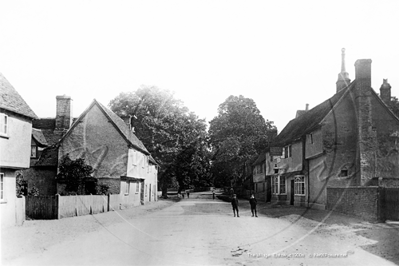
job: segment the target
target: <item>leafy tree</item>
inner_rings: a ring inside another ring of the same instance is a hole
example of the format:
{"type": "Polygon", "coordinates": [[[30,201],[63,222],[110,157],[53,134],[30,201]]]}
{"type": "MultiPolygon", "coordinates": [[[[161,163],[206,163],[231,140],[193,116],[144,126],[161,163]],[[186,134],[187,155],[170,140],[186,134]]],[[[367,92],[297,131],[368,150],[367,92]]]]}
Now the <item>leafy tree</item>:
{"type": "Polygon", "coordinates": [[[399,117],[399,102],[398,98],[393,96],[392,98],[391,96],[391,100],[388,104],[388,106],[394,114],[398,117],[399,117]]]}
{"type": "Polygon", "coordinates": [[[212,173],[216,176],[215,184],[229,186],[233,180],[236,180],[243,176],[245,169],[245,163],[252,160],[263,150],[268,146],[268,133],[277,130],[272,121],[265,120],[253,100],[240,96],[230,96],[218,107],[218,115],[211,121],[209,130],[210,144],[214,153],[212,168],[212,173]]]}
{"type": "MultiPolygon", "coordinates": [[[[173,93],[167,90],[162,90],[156,87],[141,86],[138,90],[131,92],[121,93],[109,103],[111,110],[121,117],[130,117],[131,123],[137,136],[160,165],[158,176],[164,197],[166,196],[167,186],[172,183],[176,173],[178,162],[175,158],[180,154],[188,147],[200,138],[205,139],[207,134],[205,120],[199,118],[192,112],[187,109],[180,100],[175,99],[173,93]]],[[[186,182],[180,182],[183,186],[186,182]]]]}
{"type": "Polygon", "coordinates": [[[79,158],[75,160],[70,159],[69,153],[62,157],[59,167],[59,172],[56,177],[65,180],[66,186],[65,190],[70,193],[75,193],[81,195],[87,194],[87,191],[85,191],[85,181],[90,177],[93,172],[93,168],[89,165],[86,164],[84,158],[79,158]]]}
{"type": "Polygon", "coordinates": [[[179,185],[179,193],[182,188],[198,187],[206,187],[212,185],[212,176],[210,170],[210,153],[208,148],[207,141],[199,139],[198,141],[192,143],[186,147],[177,155],[172,167],[174,174],[179,185]]]}
{"type": "Polygon", "coordinates": [[[17,171],[16,174],[16,195],[17,197],[24,196],[38,196],[40,195],[39,190],[36,186],[32,185],[32,186],[29,190],[28,187],[28,183],[24,178],[22,171],[17,171]]]}

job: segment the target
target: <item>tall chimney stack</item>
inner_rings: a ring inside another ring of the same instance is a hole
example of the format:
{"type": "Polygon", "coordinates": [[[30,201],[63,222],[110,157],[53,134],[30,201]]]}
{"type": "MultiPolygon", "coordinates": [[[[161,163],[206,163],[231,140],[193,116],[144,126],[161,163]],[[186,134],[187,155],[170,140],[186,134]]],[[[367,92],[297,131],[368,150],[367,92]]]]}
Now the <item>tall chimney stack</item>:
{"type": "Polygon", "coordinates": [[[349,78],[349,75],[345,68],[345,48],[342,48],[341,51],[341,71],[338,75],[338,79],[336,83],[336,91],[337,93],[349,85],[351,81],[349,78]]]}
{"type": "Polygon", "coordinates": [[[390,103],[391,99],[391,85],[389,84],[387,79],[383,79],[383,83],[380,88],[380,96],[383,101],[388,105],[390,103]]]}
{"type": "Polygon", "coordinates": [[[61,96],[56,96],[56,121],[55,130],[64,131],[68,130],[70,127],[72,123],[72,108],[71,104],[72,100],[70,96],[63,95],[61,96]]]}
{"type": "Polygon", "coordinates": [[[372,178],[376,176],[375,157],[375,153],[377,146],[377,142],[376,133],[373,129],[372,118],[372,110],[371,95],[372,91],[371,86],[371,60],[369,59],[356,60],[355,67],[356,76],[355,83],[355,92],[357,112],[358,117],[357,118],[359,154],[360,161],[359,163],[360,185],[366,185],[372,178]]]}

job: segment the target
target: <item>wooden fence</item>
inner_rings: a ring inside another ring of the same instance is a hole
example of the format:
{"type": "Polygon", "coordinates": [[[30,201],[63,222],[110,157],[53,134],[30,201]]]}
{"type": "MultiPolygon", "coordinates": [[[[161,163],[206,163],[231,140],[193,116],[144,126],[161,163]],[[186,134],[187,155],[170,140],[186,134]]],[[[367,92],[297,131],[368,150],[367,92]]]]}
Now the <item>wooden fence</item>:
{"type": "MultiPolygon", "coordinates": [[[[59,219],[69,217],[100,213],[109,211],[118,210],[125,206],[123,199],[123,195],[118,194],[100,195],[83,195],[63,196],[58,195],[52,196],[26,196],[26,214],[29,218],[36,219],[59,219]]],[[[131,204],[133,205],[139,205],[140,203],[131,204]]]]}

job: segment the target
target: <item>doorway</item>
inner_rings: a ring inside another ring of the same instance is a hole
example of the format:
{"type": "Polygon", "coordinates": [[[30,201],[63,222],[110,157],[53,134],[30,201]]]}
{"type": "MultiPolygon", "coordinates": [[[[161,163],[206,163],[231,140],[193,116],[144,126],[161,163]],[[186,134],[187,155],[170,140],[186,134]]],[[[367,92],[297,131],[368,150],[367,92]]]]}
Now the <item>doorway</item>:
{"type": "Polygon", "coordinates": [[[294,191],[294,187],[295,183],[294,184],[294,179],[291,180],[291,184],[290,199],[290,205],[294,205],[294,195],[295,195],[294,191]]]}
{"type": "Polygon", "coordinates": [[[271,202],[272,194],[271,179],[271,177],[266,177],[266,202],[271,202]]]}

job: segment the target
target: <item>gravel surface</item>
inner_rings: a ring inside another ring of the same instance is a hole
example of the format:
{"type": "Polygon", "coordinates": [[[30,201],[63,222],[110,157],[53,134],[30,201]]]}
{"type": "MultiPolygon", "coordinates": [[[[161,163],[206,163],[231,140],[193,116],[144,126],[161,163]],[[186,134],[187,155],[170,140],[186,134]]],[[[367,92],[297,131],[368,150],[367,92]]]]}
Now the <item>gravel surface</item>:
{"type": "Polygon", "coordinates": [[[2,265],[302,265],[392,265],[399,263],[398,247],[399,235],[399,226],[365,222],[357,218],[339,214],[288,206],[282,206],[260,203],[258,207],[259,211],[259,218],[251,217],[248,203],[244,200],[240,200],[240,218],[233,218],[230,204],[219,200],[213,200],[205,194],[190,194],[190,199],[183,199],[179,201],[163,200],[150,204],[120,211],[56,220],[26,221],[22,227],[12,227],[2,232],[2,265]],[[349,254],[346,259],[310,258],[314,254],[345,254],[349,254]],[[272,254],[305,256],[306,257],[272,258],[272,254]]]}

